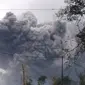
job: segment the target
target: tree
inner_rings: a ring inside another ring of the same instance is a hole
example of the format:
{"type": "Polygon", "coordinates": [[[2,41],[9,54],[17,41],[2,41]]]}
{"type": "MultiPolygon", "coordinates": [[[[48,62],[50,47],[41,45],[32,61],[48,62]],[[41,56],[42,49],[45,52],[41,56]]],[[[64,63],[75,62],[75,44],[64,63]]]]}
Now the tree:
{"type": "Polygon", "coordinates": [[[27,81],[26,85],[32,85],[32,79],[29,79],[29,81],[27,81]]]}
{"type": "Polygon", "coordinates": [[[64,83],[64,85],[71,85],[71,79],[67,76],[66,75],[63,79],[64,83]]]}
{"type": "MultiPolygon", "coordinates": [[[[80,21],[82,21],[82,16],[84,18],[84,15],[85,15],[85,0],[65,0],[65,3],[67,3],[67,5],[65,6],[65,8],[59,10],[59,12],[57,13],[56,14],[58,18],[62,19],[67,20],[71,22],[71,21],[76,21],[76,23],[75,24],[77,24],[77,27],[78,27],[79,33],[75,37],[78,44],[78,45],[77,47],[79,47],[79,46],[81,47],[81,46],[84,46],[84,35],[85,35],[84,31],[85,29],[84,29],[85,27],[84,27],[83,30],[80,30],[80,27],[79,27],[80,21]],[[81,44],[82,44],[82,45],[81,44]],[[81,46],[80,46],[81,45],[81,46]]],[[[76,48],[75,49],[76,49],[76,48]]]]}
{"type": "Polygon", "coordinates": [[[52,82],[53,80],[53,85],[60,85],[61,83],[61,79],[59,78],[53,77],[52,82]]]}
{"type": "Polygon", "coordinates": [[[81,74],[79,76],[80,82],[79,83],[80,85],[84,85],[85,83],[85,75],[81,74]]]}
{"type": "MultiPolygon", "coordinates": [[[[62,19],[70,22],[77,21],[74,23],[78,25],[76,25],[79,31],[79,32],[75,37],[74,35],[75,40],[76,38],[77,46],[75,47],[70,51],[68,52],[70,53],[75,50],[76,50],[75,54],[73,55],[74,57],[73,58],[69,57],[68,58],[69,61],[67,61],[72,63],[68,64],[69,67],[71,67],[71,66],[74,62],[74,65],[79,66],[77,64],[75,63],[79,61],[77,60],[81,59],[79,57],[82,52],[85,52],[85,25],[83,29],[84,30],[80,30],[79,23],[80,25],[80,21],[83,21],[82,18],[84,19],[85,11],[85,0],[65,0],[65,4],[66,2],[67,4],[65,7],[65,8],[58,10],[60,11],[56,14],[59,19],[62,19]]],[[[80,67],[84,67],[82,65],[84,64],[80,65],[79,65],[80,67]]],[[[79,64],[81,63],[77,63],[79,64]]]]}
{"type": "Polygon", "coordinates": [[[40,76],[38,79],[38,85],[44,85],[45,82],[47,78],[46,76],[40,76]]]}
{"type": "MultiPolygon", "coordinates": [[[[53,80],[53,85],[62,85],[62,79],[60,78],[53,77],[52,82],[53,80]]],[[[63,81],[63,85],[71,85],[71,80],[68,76],[64,76],[63,81]]]]}
{"type": "Polygon", "coordinates": [[[83,16],[85,13],[85,8],[84,10],[85,5],[85,1],[83,0],[65,0],[65,3],[69,4],[63,9],[59,10],[58,15],[57,13],[58,17],[61,17],[66,16],[66,19],[70,21],[77,19],[78,19],[79,16],[83,16]]]}

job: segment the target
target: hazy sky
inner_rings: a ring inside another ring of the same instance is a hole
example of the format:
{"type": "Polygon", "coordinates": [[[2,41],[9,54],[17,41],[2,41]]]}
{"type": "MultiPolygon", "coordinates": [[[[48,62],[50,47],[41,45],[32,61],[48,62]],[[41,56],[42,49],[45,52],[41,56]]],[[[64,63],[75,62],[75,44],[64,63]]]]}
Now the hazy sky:
{"type": "MultiPolygon", "coordinates": [[[[7,11],[11,11],[10,10],[11,9],[49,9],[54,8],[58,9],[63,6],[65,5],[64,2],[64,0],[0,0],[0,10],[1,8],[0,13],[0,19],[4,16],[7,11]],[[4,9],[9,9],[9,10],[3,10],[4,9]]],[[[37,18],[38,18],[39,22],[49,21],[53,19],[53,17],[52,17],[54,13],[54,11],[46,11],[42,10],[44,11],[40,10],[36,10],[34,11],[30,10],[33,12],[37,18]]],[[[22,10],[12,10],[14,13],[19,14],[24,11],[22,10]]]]}

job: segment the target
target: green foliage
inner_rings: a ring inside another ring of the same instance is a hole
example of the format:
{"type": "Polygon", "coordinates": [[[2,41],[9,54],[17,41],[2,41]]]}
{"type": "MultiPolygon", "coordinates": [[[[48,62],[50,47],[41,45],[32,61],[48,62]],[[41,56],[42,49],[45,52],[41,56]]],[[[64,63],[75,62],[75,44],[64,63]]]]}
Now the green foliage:
{"type": "MultiPolygon", "coordinates": [[[[52,82],[53,80],[53,85],[62,85],[62,79],[60,78],[53,77],[52,82]]],[[[68,76],[65,76],[63,79],[63,85],[71,85],[71,78],[70,80],[68,76]]]]}
{"type": "Polygon", "coordinates": [[[27,81],[26,85],[32,85],[32,79],[29,79],[29,81],[27,81]]]}
{"type": "Polygon", "coordinates": [[[52,82],[53,80],[53,85],[60,85],[61,83],[61,79],[59,78],[53,77],[52,82]]]}
{"type": "Polygon", "coordinates": [[[81,74],[79,76],[80,81],[80,85],[85,85],[85,75],[81,74]]]}
{"type": "Polygon", "coordinates": [[[38,79],[38,85],[43,85],[45,82],[47,77],[45,76],[40,76],[38,79]]]}
{"type": "Polygon", "coordinates": [[[66,75],[63,79],[64,85],[70,85],[71,83],[71,79],[67,76],[66,75]]]}

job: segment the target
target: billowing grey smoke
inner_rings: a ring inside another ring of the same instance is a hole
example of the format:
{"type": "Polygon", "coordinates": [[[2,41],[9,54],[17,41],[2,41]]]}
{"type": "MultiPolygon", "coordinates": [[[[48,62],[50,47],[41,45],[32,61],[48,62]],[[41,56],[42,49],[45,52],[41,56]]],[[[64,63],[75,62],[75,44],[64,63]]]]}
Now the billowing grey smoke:
{"type": "MultiPolygon", "coordinates": [[[[8,47],[9,45],[9,47],[8,51],[11,47],[12,53],[10,50],[9,53],[11,52],[12,61],[10,61],[9,66],[7,69],[7,72],[4,77],[5,79],[6,84],[2,84],[4,85],[15,84],[17,85],[17,83],[13,83],[11,79],[17,80],[19,79],[21,75],[20,72],[21,64],[24,63],[29,67],[30,67],[29,72],[30,70],[30,76],[34,77],[38,76],[42,74],[44,75],[50,76],[50,72],[48,72],[49,74],[47,74],[47,72],[51,68],[53,64],[55,59],[61,57],[63,44],[61,46],[61,39],[63,42],[66,31],[66,24],[63,22],[59,21],[53,22],[50,24],[44,24],[39,26],[37,23],[37,20],[35,16],[30,12],[23,13],[20,19],[17,19],[15,15],[12,13],[10,12],[9,11],[0,23],[0,27],[5,29],[1,29],[4,30],[8,33],[7,36],[7,37],[4,42],[5,44],[5,41],[8,47]],[[54,39],[54,40],[51,39],[51,35],[54,39]],[[41,30],[36,30],[36,29],[40,29],[41,30]],[[13,75],[17,74],[16,75],[16,76],[13,75]],[[8,78],[9,75],[9,80],[8,78]],[[34,70],[35,68],[35,72],[34,70]]],[[[20,79],[18,84],[20,84],[20,79]]],[[[53,73],[55,73],[54,71],[53,73]]],[[[52,76],[52,73],[51,74],[52,76]]]]}

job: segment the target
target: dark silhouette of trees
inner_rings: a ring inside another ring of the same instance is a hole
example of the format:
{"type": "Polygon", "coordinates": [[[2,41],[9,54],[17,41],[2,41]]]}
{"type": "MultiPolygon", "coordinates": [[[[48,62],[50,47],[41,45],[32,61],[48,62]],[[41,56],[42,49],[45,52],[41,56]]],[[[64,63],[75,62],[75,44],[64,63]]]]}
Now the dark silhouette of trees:
{"type": "Polygon", "coordinates": [[[38,85],[44,85],[45,82],[47,78],[46,76],[40,76],[38,79],[38,85]]]}
{"type": "Polygon", "coordinates": [[[26,85],[32,85],[32,79],[28,79],[30,80],[26,82],[26,85]]]}
{"type": "MultiPolygon", "coordinates": [[[[62,79],[60,78],[53,77],[52,82],[53,80],[53,85],[62,85],[62,79]]],[[[63,85],[71,85],[72,80],[67,76],[64,76],[63,81],[63,85]]]]}
{"type": "Polygon", "coordinates": [[[85,83],[85,75],[81,74],[79,76],[80,82],[79,83],[80,85],[84,85],[85,83]]]}

